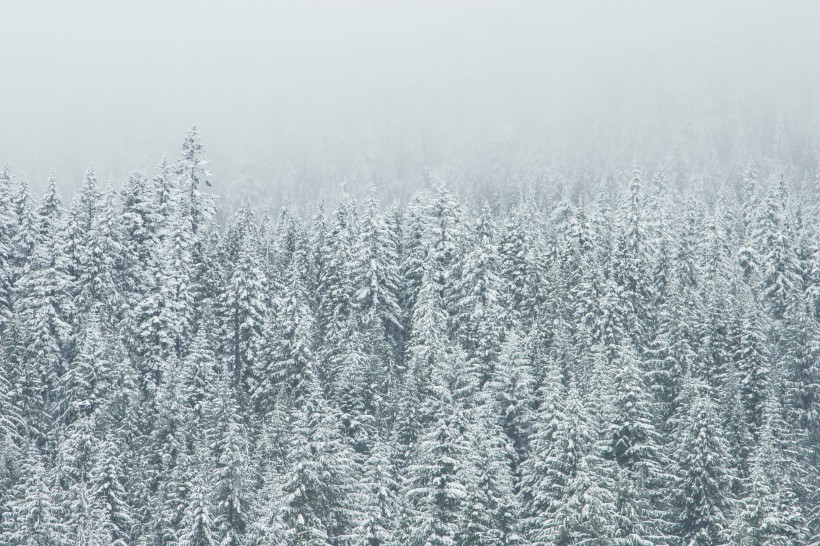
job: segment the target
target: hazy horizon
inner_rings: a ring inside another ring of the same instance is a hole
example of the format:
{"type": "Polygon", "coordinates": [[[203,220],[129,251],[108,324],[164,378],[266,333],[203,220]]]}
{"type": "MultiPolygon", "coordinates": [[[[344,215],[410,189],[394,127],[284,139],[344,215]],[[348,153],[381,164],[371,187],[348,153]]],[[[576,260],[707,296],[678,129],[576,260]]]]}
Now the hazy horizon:
{"type": "Polygon", "coordinates": [[[289,192],[315,178],[325,191],[343,179],[401,177],[408,164],[421,161],[434,165],[453,158],[465,161],[503,143],[515,152],[551,150],[564,161],[603,162],[603,143],[640,132],[642,140],[617,153],[650,163],[708,132],[727,133],[725,146],[731,148],[737,132],[783,126],[813,140],[816,134],[820,38],[812,23],[820,18],[820,7],[810,2],[686,3],[522,2],[458,1],[382,2],[355,0],[308,2],[143,2],[136,4],[83,0],[67,3],[0,0],[0,160],[39,189],[53,167],[66,197],[77,187],[89,161],[93,161],[102,182],[111,177],[118,187],[132,169],[152,170],[164,154],[174,159],[187,129],[198,125],[214,172],[215,191],[232,199],[248,185],[270,194],[289,192]],[[340,180],[327,180],[325,169],[340,180]]]}

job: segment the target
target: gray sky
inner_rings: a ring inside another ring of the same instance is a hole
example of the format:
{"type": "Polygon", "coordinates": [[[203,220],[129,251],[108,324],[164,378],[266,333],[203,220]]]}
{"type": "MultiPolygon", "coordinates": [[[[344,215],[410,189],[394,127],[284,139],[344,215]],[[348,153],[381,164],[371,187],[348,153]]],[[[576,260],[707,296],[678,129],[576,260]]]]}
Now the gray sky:
{"type": "Polygon", "coordinates": [[[657,1],[581,2],[449,0],[394,1],[338,0],[287,2],[235,1],[0,0],[0,159],[41,187],[49,167],[55,167],[65,193],[76,185],[89,159],[94,160],[101,178],[113,176],[117,185],[134,168],[152,169],[164,152],[175,158],[186,130],[193,124],[199,125],[217,178],[229,179],[241,165],[276,191],[277,177],[309,156],[359,153],[367,142],[398,149],[477,135],[490,139],[513,132],[521,139],[560,135],[580,143],[604,115],[613,123],[642,123],[648,117],[672,133],[706,98],[717,96],[729,106],[740,101],[750,109],[784,100],[808,102],[814,112],[820,61],[820,2],[661,2],[657,1]],[[644,112],[640,96],[656,97],[644,112]]]}

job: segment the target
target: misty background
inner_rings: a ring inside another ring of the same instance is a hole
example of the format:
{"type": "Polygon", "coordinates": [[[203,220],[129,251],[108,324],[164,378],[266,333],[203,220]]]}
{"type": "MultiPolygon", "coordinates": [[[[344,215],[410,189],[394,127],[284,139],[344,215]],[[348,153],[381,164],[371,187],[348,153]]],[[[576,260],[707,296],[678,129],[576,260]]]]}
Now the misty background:
{"type": "Polygon", "coordinates": [[[194,124],[200,129],[220,207],[231,208],[244,198],[275,206],[284,194],[297,202],[375,182],[386,198],[403,198],[418,187],[442,180],[453,187],[479,193],[506,191],[523,182],[551,184],[563,176],[595,181],[629,170],[633,164],[667,166],[678,185],[689,184],[701,174],[732,176],[753,157],[764,173],[785,170],[798,179],[813,176],[818,164],[818,80],[820,76],[820,6],[815,2],[518,2],[450,0],[408,2],[356,0],[291,2],[141,1],[76,0],[71,2],[0,0],[0,159],[39,191],[53,167],[65,200],[79,185],[90,160],[102,182],[110,177],[117,188],[134,168],[152,172],[164,154],[175,160],[187,130],[194,124]]]}

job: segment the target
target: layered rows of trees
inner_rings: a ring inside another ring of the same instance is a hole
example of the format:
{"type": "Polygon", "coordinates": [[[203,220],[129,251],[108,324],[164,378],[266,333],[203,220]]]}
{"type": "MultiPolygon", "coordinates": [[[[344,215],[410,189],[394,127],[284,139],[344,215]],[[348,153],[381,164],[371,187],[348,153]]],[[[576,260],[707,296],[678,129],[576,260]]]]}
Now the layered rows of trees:
{"type": "Polygon", "coordinates": [[[820,540],[817,470],[820,452],[820,188],[797,186],[786,176],[759,177],[753,166],[708,195],[669,188],[663,171],[635,174],[569,200],[550,191],[522,191],[518,200],[484,204],[450,194],[443,186],[421,192],[405,205],[382,206],[376,188],[360,198],[342,194],[330,208],[321,203],[303,214],[286,205],[276,214],[258,215],[246,204],[218,226],[198,133],[190,131],[178,162],[163,161],[153,176],[135,171],[119,190],[100,187],[92,168],[70,206],[60,200],[53,176],[40,200],[6,168],[0,174],[0,542],[5,544],[286,545],[811,544],[820,540]]]}

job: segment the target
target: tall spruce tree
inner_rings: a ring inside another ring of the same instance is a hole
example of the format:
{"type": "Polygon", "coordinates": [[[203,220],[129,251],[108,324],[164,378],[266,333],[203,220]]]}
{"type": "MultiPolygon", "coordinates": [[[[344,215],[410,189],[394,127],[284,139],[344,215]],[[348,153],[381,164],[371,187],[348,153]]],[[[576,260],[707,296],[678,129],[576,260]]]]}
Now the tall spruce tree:
{"type": "Polygon", "coordinates": [[[728,448],[718,416],[711,388],[699,380],[688,377],[684,390],[686,401],[685,413],[681,420],[676,449],[673,455],[675,482],[673,488],[672,508],[677,515],[675,533],[686,543],[709,544],[721,544],[725,542],[732,507],[730,466],[728,448]]]}

